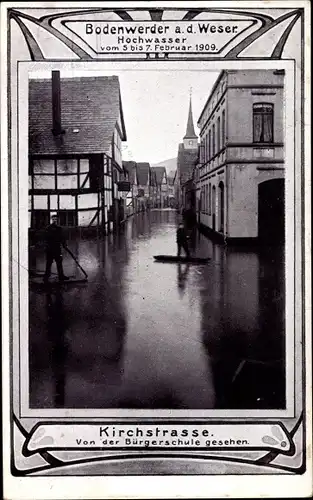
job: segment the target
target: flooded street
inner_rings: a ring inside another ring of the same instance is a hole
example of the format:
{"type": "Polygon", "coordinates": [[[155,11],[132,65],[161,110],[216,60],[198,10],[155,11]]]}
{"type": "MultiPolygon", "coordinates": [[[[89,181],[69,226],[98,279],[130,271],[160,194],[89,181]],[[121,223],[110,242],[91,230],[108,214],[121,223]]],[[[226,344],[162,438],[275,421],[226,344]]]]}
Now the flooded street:
{"type": "MultiPolygon", "coordinates": [[[[88,282],[50,287],[30,287],[30,408],[121,408],[208,409],[215,408],[244,409],[284,408],[285,402],[284,287],[282,250],[269,249],[261,251],[220,245],[197,232],[193,244],[193,255],[211,258],[207,265],[195,265],[154,262],[153,254],[176,254],[176,211],[152,211],[129,218],[118,234],[99,239],[83,238],[69,241],[68,245],[88,275],[88,282]]],[[[68,276],[82,276],[71,257],[64,252],[64,269],[68,276]]],[[[45,265],[44,255],[39,252],[30,265],[41,273],[45,265]]]]}

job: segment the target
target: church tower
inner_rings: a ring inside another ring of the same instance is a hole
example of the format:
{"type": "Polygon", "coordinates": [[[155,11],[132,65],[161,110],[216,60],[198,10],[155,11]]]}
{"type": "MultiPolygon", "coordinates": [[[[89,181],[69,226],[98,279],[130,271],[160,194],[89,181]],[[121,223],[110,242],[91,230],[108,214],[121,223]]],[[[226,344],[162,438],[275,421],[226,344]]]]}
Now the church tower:
{"type": "Polygon", "coordinates": [[[184,148],[189,150],[192,149],[197,149],[198,147],[198,138],[195,133],[193,119],[192,109],[191,94],[190,96],[189,111],[187,124],[186,133],[183,139],[184,148]]]}

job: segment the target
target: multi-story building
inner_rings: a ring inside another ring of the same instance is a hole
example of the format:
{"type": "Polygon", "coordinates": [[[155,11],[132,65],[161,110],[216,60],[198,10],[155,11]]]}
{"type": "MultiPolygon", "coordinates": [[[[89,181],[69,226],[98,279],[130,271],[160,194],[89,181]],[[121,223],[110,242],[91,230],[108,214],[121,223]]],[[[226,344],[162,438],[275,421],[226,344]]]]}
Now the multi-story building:
{"type": "Polygon", "coordinates": [[[145,162],[140,162],[136,164],[137,166],[138,193],[137,197],[138,203],[138,209],[142,211],[147,210],[150,206],[150,201],[151,179],[151,168],[149,163],[145,162]]]}
{"type": "Polygon", "coordinates": [[[175,179],[176,173],[175,171],[171,171],[168,175],[168,193],[169,207],[174,208],[176,207],[175,190],[175,179]]]}
{"type": "Polygon", "coordinates": [[[158,208],[164,208],[168,207],[168,184],[167,175],[165,167],[159,166],[151,167],[151,174],[154,179],[155,188],[154,199],[154,206],[158,208]]]}
{"type": "Polygon", "coordinates": [[[97,226],[108,232],[117,224],[126,198],[119,189],[120,176],[123,176],[121,144],[126,138],[118,76],[60,78],[60,71],[52,71],[52,79],[30,79],[29,84],[29,226],[35,230],[44,228],[49,222],[52,212],[58,213],[61,225],[65,226],[86,227],[97,226]]]}
{"type": "Polygon", "coordinates": [[[284,72],[267,70],[226,70],[220,74],[209,96],[198,121],[200,129],[200,160],[197,173],[197,193],[199,193],[199,221],[203,226],[228,239],[267,238],[272,239],[283,238],[284,230],[284,72]]]}
{"type": "Polygon", "coordinates": [[[128,179],[130,186],[130,188],[126,196],[126,209],[127,217],[137,212],[138,196],[138,187],[137,170],[137,166],[136,162],[132,161],[123,161],[123,167],[128,173],[128,179]]]}
{"type": "Polygon", "coordinates": [[[198,138],[195,133],[193,119],[191,98],[190,97],[189,109],[186,133],[183,139],[183,143],[179,144],[177,160],[177,168],[174,182],[177,208],[181,211],[186,207],[186,194],[185,183],[192,177],[192,173],[198,160],[199,151],[198,138]]]}

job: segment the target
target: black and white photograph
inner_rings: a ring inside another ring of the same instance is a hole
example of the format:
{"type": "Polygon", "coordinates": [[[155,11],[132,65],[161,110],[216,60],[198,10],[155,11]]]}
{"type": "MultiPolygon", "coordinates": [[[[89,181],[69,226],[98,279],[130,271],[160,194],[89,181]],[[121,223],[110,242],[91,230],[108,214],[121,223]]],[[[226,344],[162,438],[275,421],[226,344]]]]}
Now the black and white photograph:
{"type": "Polygon", "coordinates": [[[29,408],[226,409],[284,409],[286,405],[286,361],[284,269],[284,192],[285,162],[284,155],[285,123],[284,70],[223,70],[219,72],[128,72],[98,76],[63,75],[62,71],[52,70],[46,79],[31,73],[29,86],[29,408]]]}
{"type": "Polygon", "coordinates": [[[1,283],[2,312],[4,456],[5,498],[17,500],[39,499],[296,497],[308,496],[312,490],[310,275],[310,141],[309,2],[228,2],[90,2],[35,2],[29,6],[11,2],[1,5],[1,283]]]}

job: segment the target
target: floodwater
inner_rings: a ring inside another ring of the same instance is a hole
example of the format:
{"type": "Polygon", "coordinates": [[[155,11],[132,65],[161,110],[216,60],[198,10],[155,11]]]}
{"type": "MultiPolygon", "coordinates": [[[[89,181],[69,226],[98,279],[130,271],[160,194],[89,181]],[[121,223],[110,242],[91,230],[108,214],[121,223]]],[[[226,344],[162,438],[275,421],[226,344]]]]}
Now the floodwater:
{"type": "MultiPolygon", "coordinates": [[[[30,310],[29,349],[30,369],[30,408],[63,408],[210,409],[268,409],[285,408],[284,273],[283,253],[280,248],[255,249],[237,248],[214,242],[197,232],[192,243],[194,255],[211,258],[207,265],[193,265],[155,262],[152,255],[176,253],[176,211],[152,211],[131,217],[118,234],[98,239],[77,238],[69,241],[69,246],[88,275],[88,282],[43,288],[30,286],[30,310]]],[[[81,273],[69,255],[64,253],[64,268],[67,275],[81,277],[81,273]]],[[[39,249],[30,260],[32,269],[42,273],[45,264],[43,253],[39,249]]]]}

